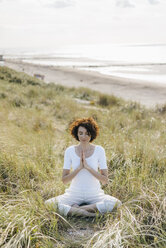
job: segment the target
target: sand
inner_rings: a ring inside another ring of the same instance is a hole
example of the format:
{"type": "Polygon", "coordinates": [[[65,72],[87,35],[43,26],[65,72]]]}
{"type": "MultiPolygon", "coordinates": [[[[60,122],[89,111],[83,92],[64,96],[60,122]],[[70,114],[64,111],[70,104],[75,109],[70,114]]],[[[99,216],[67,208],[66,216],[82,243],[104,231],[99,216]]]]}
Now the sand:
{"type": "Polygon", "coordinates": [[[24,63],[18,60],[5,60],[5,66],[7,66],[18,71],[23,71],[28,74],[32,76],[36,73],[44,75],[44,80],[47,84],[51,82],[63,85],[69,87],[87,87],[94,90],[111,95],[116,95],[114,96],[120,97],[126,100],[129,100],[140,103],[148,108],[153,108],[157,105],[162,105],[166,104],[166,84],[159,84],[146,82],[146,81],[130,79],[100,74],[101,73],[90,71],[86,71],[75,68],[55,66],[49,66],[37,65],[28,63],[24,63]]]}

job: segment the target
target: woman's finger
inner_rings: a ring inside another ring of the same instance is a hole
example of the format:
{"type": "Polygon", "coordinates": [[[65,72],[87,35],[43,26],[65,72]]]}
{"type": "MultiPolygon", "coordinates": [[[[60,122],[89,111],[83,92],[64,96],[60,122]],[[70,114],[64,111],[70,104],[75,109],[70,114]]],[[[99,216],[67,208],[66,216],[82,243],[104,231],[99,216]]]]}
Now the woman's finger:
{"type": "Polygon", "coordinates": [[[83,160],[85,160],[85,155],[83,151],[83,160]]]}
{"type": "Polygon", "coordinates": [[[83,155],[83,151],[81,151],[81,156],[82,164],[84,160],[83,155]]]}

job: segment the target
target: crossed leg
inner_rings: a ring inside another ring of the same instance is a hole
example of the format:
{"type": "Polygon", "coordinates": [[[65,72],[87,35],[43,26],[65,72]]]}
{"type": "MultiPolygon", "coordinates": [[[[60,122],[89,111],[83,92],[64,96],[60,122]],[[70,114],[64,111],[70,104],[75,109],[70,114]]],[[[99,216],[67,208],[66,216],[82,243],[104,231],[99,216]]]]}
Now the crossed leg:
{"type": "Polygon", "coordinates": [[[117,199],[113,197],[111,197],[117,200],[114,200],[114,203],[110,202],[110,204],[107,199],[107,202],[99,202],[98,204],[98,208],[96,204],[96,203],[91,204],[87,205],[80,206],[77,204],[73,204],[72,207],[71,212],[73,208],[78,209],[80,213],[85,213],[85,216],[96,216],[98,210],[101,214],[109,211],[110,213],[112,210],[116,210],[119,206],[121,206],[122,203],[117,199]],[[100,208],[100,212],[99,210],[100,208]]]}
{"type": "Polygon", "coordinates": [[[79,208],[87,211],[95,213],[98,209],[97,210],[96,204],[91,204],[87,205],[81,206],[79,208]]]}
{"type": "Polygon", "coordinates": [[[52,198],[46,201],[46,204],[50,204],[57,205],[58,202],[58,208],[61,214],[66,215],[64,216],[70,215],[74,215],[88,217],[94,217],[99,213],[103,214],[107,212],[110,212],[117,207],[121,206],[121,202],[117,199],[116,198],[109,195],[101,194],[99,196],[89,195],[87,201],[87,202],[91,204],[81,206],[77,205],[82,203],[82,198],[78,195],[73,194],[73,196],[70,192],[64,194],[57,197],[52,198]]]}
{"type": "Polygon", "coordinates": [[[68,213],[69,216],[75,215],[79,216],[90,217],[95,217],[96,215],[96,214],[91,212],[87,210],[82,208],[83,207],[79,207],[79,205],[75,204],[73,205],[75,206],[72,206],[68,213]]]}
{"type": "Polygon", "coordinates": [[[68,211],[68,215],[76,215],[83,216],[87,217],[87,216],[91,217],[95,217],[96,215],[96,213],[97,209],[96,204],[92,204],[88,205],[80,206],[77,204],[73,204],[69,212],[68,211]]]}

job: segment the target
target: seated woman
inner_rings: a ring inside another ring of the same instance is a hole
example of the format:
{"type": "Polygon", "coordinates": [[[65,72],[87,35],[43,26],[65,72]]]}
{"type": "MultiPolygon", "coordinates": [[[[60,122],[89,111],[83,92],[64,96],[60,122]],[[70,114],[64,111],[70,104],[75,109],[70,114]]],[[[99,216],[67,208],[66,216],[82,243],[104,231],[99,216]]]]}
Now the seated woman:
{"type": "Polygon", "coordinates": [[[77,145],[73,145],[67,148],[65,152],[62,179],[63,183],[67,183],[71,181],[70,187],[66,189],[64,194],[58,196],[45,201],[46,204],[55,206],[54,205],[58,204],[58,208],[60,213],[66,216],[69,215],[92,216],[96,216],[97,212],[103,214],[107,212],[111,212],[115,207],[118,207],[122,204],[119,200],[112,196],[105,194],[101,188],[100,181],[103,185],[108,183],[108,174],[106,160],[105,151],[102,146],[97,145],[93,145],[91,142],[96,138],[99,132],[99,128],[97,124],[93,118],[84,118],[82,119],[78,119],[70,125],[70,129],[71,135],[80,143],[77,145]],[[74,171],[70,172],[71,165],[73,170],[74,171]],[[99,165],[100,172],[98,172],[98,167],[99,165]],[[87,204],[83,206],[83,204],[87,204]]]}

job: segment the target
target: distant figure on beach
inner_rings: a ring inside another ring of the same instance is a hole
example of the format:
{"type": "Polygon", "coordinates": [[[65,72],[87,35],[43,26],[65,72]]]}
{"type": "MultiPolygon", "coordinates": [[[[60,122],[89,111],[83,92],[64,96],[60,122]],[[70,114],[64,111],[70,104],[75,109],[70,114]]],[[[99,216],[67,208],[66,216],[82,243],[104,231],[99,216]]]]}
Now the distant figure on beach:
{"type": "Polygon", "coordinates": [[[75,215],[80,216],[87,216],[92,217],[97,215],[95,214],[103,214],[111,211],[121,205],[121,201],[114,197],[104,193],[101,187],[100,181],[103,185],[108,183],[108,173],[106,160],[105,151],[103,147],[99,145],[93,145],[92,142],[97,136],[99,132],[99,127],[95,120],[91,117],[89,118],[84,118],[75,120],[70,126],[70,132],[73,137],[79,142],[79,144],[70,146],[65,150],[63,171],[62,178],[63,183],[67,183],[71,181],[70,187],[66,189],[64,194],[58,196],[45,201],[46,204],[54,206],[58,206],[59,211],[62,215],[67,216],[75,215]],[[98,173],[98,167],[101,170],[98,173]],[[71,173],[71,165],[73,170],[71,173]]]}
{"type": "Polygon", "coordinates": [[[34,78],[35,77],[41,80],[45,80],[44,79],[45,76],[40,74],[34,74],[34,78]]]}

